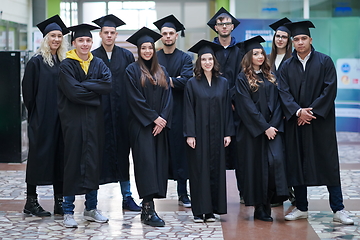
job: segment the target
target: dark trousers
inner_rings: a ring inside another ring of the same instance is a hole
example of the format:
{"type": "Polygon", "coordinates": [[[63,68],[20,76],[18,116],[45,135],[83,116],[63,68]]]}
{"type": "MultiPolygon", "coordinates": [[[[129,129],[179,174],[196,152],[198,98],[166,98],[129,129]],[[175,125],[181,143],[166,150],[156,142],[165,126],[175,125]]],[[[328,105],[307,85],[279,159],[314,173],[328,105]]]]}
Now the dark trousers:
{"type": "MultiPolygon", "coordinates": [[[[329,194],[329,198],[330,206],[332,210],[334,213],[343,209],[344,209],[342,193],[341,186],[327,186],[327,187],[329,194]]],[[[294,186],[294,190],[296,201],[296,207],[301,211],[308,211],[307,190],[307,186],[302,185],[304,186],[294,186]]]]}

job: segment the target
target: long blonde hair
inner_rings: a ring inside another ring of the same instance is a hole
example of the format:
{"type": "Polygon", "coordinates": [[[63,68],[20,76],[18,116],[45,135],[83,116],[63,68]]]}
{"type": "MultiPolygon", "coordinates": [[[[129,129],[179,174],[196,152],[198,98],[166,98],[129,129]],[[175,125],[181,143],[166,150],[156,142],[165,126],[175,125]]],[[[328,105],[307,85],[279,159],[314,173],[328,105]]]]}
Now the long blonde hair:
{"type": "MultiPolygon", "coordinates": [[[[35,56],[37,55],[41,55],[43,58],[44,63],[50,65],[48,66],[53,67],[54,65],[53,57],[52,56],[50,47],[48,43],[49,41],[49,33],[42,39],[40,47],[37,50],[35,54],[35,56]]],[[[57,49],[56,53],[58,57],[59,61],[61,61],[65,59],[66,57],[66,53],[68,49],[68,44],[67,40],[66,40],[63,35],[63,38],[60,45],[61,46],[57,49]]]]}
{"type": "MultiPolygon", "coordinates": [[[[249,50],[244,56],[241,64],[242,64],[243,71],[248,80],[248,82],[252,91],[255,92],[257,91],[259,87],[259,83],[263,82],[258,77],[255,72],[252,62],[253,50],[249,50]]],[[[260,67],[261,70],[265,78],[270,82],[276,85],[276,81],[275,76],[271,73],[270,68],[270,66],[267,59],[266,54],[264,49],[262,49],[262,53],[264,56],[264,62],[260,67]]]]}

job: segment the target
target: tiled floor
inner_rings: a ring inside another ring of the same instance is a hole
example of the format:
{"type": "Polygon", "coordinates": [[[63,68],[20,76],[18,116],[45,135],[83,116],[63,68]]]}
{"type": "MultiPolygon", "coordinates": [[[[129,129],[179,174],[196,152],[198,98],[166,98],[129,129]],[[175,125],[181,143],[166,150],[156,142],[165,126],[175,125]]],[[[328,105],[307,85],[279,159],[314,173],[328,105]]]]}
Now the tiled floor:
{"type": "MultiPolygon", "coordinates": [[[[168,195],[166,199],[156,200],[156,207],[158,214],[166,221],[166,226],[162,228],[155,228],[141,224],[139,214],[121,210],[121,197],[119,184],[108,184],[100,187],[98,208],[111,220],[105,224],[86,222],[82,217],[84,197],[78,195],[76,199],[75,217],[80,227],[76,229],[67,229],[62,226],[62,217],[55,216],[40,218],[23,214],[22,210],[25,202],[25,164],[0,164],[0,239],[182,239],[186,240],[195,239],[311,239],[360,239],[360,133],[344,133],[340,132],[338,136],[342,186],[345,206],[355,221],[355,226],[346,226],[332,221],[332,214],[329,207],[326,187],[314,187],[308,188],[309,198],[309,219],[287,222],[282,217],[293,208],[288,201],[283,206],[272,208],[273,223],[264,222],[253,219],[253,208],[240,205],[233,171],[227,171],[228,193],[228,214],[218,217],[216,223],[207,223],[197,224],[193,223],[191,210],[177,205],[176,183],[169,180],[168,195]]],[[[39,200],[42,206],[50,211],[53,206],[52,188],[48,186],[38,187],[39,200]]],[[[135,200],[139,201],[132,177],[132,189],[135,200]]]]}

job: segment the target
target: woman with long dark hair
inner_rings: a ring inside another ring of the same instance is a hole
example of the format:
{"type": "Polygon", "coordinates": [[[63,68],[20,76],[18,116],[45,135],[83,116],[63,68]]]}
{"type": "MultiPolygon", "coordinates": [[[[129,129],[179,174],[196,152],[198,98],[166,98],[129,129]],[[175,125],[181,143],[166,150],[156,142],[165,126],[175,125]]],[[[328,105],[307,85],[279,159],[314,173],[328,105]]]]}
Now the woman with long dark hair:
{"type": "Polygon", "coordinates": [[[201,40],[188,50],[199,54],[194,71],[195,77],[190,78],[186,85],[184,93],[184,134],[188,145],[187,150],[189,170],[190,190],[192,201],[192,210],[194,217],[194,222],[212,222],[216,220],[214,214],[227,214],[226,187],[226,175],[225,148],[230,144],[231,140],[230,136],[234,135],[234,128],[228,82],[224,77],[220,76],[219,65],[214,54],[217,49],[223,48],[219,45],[205,40],[201,40]]]}
{"type": "Polygon", "coordinates": [[[53,185],[55,202],[54,207],[54,214],[58,214],[63,215],[62,203],[63,201],[63,167],[64,157],[63,138],[57,104],[57,98],[59,71],[59,66],[61,61],[66,58],[67,43],[63,38],[69,31],[58,15],[56,15],[36,25],[43,34],[43,39],[39,48],[34,55],[29,61],[26,66],[22,83],[23,100],[28,112],[28,122],[29,152],[27,162],[26,176],[27,190],[27,199],[24,209],[24,213],[40,216],[49,216],[52,214],[44,209],[38,204],[36,187],[40,185],[53,185]]]}
{"type": "Polygon", "coordinates": [[[280,101],[275,76],[271,73],[269,64],[267,63],[266,54],[260,43],[265,41],[260,35],[243,42],[247,53],[245,55],[242,61],[242,71],[239,75],[235,85],[236,87],[235,108],[241,119],[236,135],[240,170],[243,182],[242,192],[246,206],[255,206],[254,218],[265,221],[273,221],[271,216],[270,199],[275,192],[279,196],[287,196],[288,192],[286,179],[283,146],[282,144],[283,122],[283,116],[281,110],[280,101]]]}
{"type": "Polygon", "coordinates": [[[145,224],[152,226],[162,227],[166,223],[156,214],[154,206],[153,198],[166,198],[167,188],[169,152],[167,131],[170,127],[171,120],[172,102],[171,88],[169,85],[169,78],[165,68],[159,65],[155,51],[155,47],[154,42],[161,38],[161,35],[145,27],[143,27],[126,40],[138,47],[138,60],[130,65],[126,68],[126,74],[127,78],[126,82],[127,94],[130,110],[129,134],[133,157],[135,178],[139,197],[143,199],[142,204],[141,221],[145,224]]]}
{"type": "Polygon", "coordinates": [[[271,69],[271,70],[277,77],[277,73],[281,66],[283,62],[287,59],[291,57],[292,49],[292,43],[290,37],[291,36],[290,31],[287,27],[284,26],[285,22],[286,23],[292,22],[287,18],[285,17],[269,25],[275,32],[272,42],[272,49],[269,58],[269,62],[271,69]]]}

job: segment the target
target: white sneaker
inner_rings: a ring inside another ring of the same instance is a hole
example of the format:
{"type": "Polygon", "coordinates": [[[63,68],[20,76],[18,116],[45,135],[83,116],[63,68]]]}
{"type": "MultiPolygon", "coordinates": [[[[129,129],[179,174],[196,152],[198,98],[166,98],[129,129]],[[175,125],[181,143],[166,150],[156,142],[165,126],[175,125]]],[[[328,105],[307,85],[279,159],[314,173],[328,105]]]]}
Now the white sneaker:
{"type": "Polygon", "coordinates": [[[308,211],[300,211],[300,210],[296,208],[295,207],[292,211],[285,216],[285,220],[291,221],[294,220],[303,219],[308,218],[308,211]]]}
{"type": "Polygon", "coordinates": [[[108,222],[109,219],[101,214],[97,209],[92,209],[94,210],[89,210],[91,211],[84,210],[84,219],[88,220],[89,221],[94,221],[100,223],[104,223],[108,222]]]}
{"type": "Polygon", "coordinates": [[[64,218],[63,223],[65,227],[70,228],[77,228],[78,226],[77,222],[74,219],[73,215],[71,214],[64,214],[64,218]]]}
{"type": "Polygon", "coordinates": [[[354,223],[354,221],[349,217],[348,212],[343,209],[343,210],[338,211],[334,214],[333,221],[336,222],[341,222],[342,224],[349,225],[353,225],[354,223]]]}

